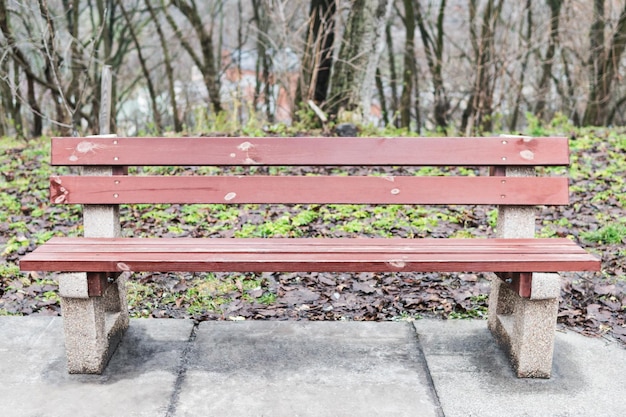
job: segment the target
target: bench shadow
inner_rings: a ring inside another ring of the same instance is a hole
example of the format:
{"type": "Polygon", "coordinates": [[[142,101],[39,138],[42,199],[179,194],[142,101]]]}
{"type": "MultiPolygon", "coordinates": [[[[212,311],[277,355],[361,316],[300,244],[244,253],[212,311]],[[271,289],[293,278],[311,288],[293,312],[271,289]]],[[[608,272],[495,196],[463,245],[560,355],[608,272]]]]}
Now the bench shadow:
{"type": "MultiPolygon", "coordinates": [[[[188,348],[189,340],[184,340],[178,335],[163,335],[155,339],[147,328],[140,320],[134,320],[122,339],[104,371],[101,375],[77,374],[69,374],[66,365],[65,350],[61,351],[64,355],[55,357],[42,371],[42,378],[46,383],[59,385],[72,384],[110,385],[125,380],[135,380],[140,381],[148,378],[156,372],[171,374],[175,378],[180,372],[184,351],[188,348]]],[[[192,328],[190,324],[188,337],[192,328]]]]}
{"type": "Polygon", "coordinates": [[[485,349],[481,352],[473,352],[468,356],[468,360],[472,367],[479,370],[480,382],[485,390],[492,392],[508,391],[521,395],[534,395],[539,393],[543,395],[560,394],[575,395],[584,391],[588,385],[584,374],[580,366],[573,360],[577,355],[573,346],[557,337],[555,341],[552,375],[550,379],[532,378],[517,378],[512,368],[508,355],[498,344],[488,330],[484,330],[480,336],[474,335],[461,335],[455,343],[461,346],[475,344],[476,337],[483,337],[485,341],[485,349]]]}

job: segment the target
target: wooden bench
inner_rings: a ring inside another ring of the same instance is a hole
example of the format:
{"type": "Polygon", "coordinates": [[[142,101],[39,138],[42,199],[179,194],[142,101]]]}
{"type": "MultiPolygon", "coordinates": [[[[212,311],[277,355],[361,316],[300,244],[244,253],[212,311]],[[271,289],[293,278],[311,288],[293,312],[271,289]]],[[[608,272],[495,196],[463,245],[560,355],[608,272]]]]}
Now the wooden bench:
{"type": "Polygon", "coordinates": [[[84,205],[84,238],[54,238],[21,259],[21,270],[62,272],[59,278],[69,371],[73,373],[101,373],[128,325],[124,283],[132,271],[331,272],[492,272],[494,276],[490,298],[488,326],[510,355],[518,377],[550,377],[560,284],[556,271],[598,271],[601,262],[568,239],[535,239],[535,205],[568,205],[568,178],[535,176],[535,167],[569,164],[568,138],[487,137],[471,138],[151,138],[90,137],[86,138],[52,138],[52,166],[82,166],[82,175],[51,176],[51,203],[84,205]],[[443,205],[458,204],[499,206],[497,237],[488,239],[328,238],[207,239],[195,238],[121,238],[118,205],[138,203],[298,204],[360,204],[443,205]],[[439,166],[490,167],[490,176],[369,176],[223,175],[209,176],[171,175],[163,176],[127,175],[127,166],[404,166],[414,175],[414,166],[439,166]]]}

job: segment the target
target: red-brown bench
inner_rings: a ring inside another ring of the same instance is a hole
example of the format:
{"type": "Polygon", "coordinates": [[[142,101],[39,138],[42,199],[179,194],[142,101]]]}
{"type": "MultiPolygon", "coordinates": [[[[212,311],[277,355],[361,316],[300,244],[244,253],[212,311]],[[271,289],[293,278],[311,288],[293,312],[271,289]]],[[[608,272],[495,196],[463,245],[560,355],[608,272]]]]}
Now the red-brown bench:
{"type": "Polygon", "coordinates": [[[601,262],[568,239],[535,239],[535,205],[568,205],[568,178],[535,176],[535,167],[569,164],[568,138],[487,137],[471,138],[151,138],[88,137],[84,138],[52,138],[52,165],[82,166],[83,174],[51,177],[51,203],[84,205],[84,238],[54,238],[20,260],[21,270],[63,272],[59,277],[69,370],[73,373],[101,373],[128,325],[124,283],[131,272],[158,271],[295,272],[492,272],[499,277],[492,280],[488,326],[510,354],[519,377],[550,377],[560,283],[556,272],[598,270],[601,262]],[[486,239],[330,238],[266,239],[144,238],[120,237],[119,205],[136,203],[301,204],[361,204],[498,205],[497,237],[486,239]],[[415,175],[399,176],[315,176],[277,175],[157,176],[127,175],[126,166],[170,166],[439,166],[490,167],[490,176],[419,176],[415,175]]]}

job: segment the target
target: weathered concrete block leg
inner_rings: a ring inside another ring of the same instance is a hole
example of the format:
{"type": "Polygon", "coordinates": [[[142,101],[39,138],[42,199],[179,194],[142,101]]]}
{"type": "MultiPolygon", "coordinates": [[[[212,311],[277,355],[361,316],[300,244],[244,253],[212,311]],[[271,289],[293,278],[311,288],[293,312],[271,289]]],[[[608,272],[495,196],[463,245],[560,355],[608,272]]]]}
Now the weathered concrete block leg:
{"type": "Polygon", "coordinates": [[[503,282],[494,274],[491,283],[491,290],[489,300],[489,312],[488,319],[490,327],[497,316],[498,315],[509,315],[513,313],[515,298],[516,294],[512,291],[507,284],[503,282]]]}
{"type": "Polygon", "coordinates": [[[492,280],[492,290],[489,307],[489,328],[505,350],[510,354],[513,366],[518,377],[547,378],[551,376],[555,334],[560,286],[558,274],[544,274],[534,273],[533,277],[532,294],[530,298],[523,298],[509,288],[507,284],[496,277],[492,280]]]}
{"type": "Polygon", "coordinates": [[[60,291],[66,350],[69,373],[101,374],[115,350],[128,326],[129,322],[125,291],[126,274],[122,274],[115,283],[108,286],[102,297],[88,297],[86,281],[86,274],[66,274],[60,278],[60,291]]]}
{"type": "Polygon", "coordinates": [[[521,299],[516,305],[514,316],[514,331],[516,342],[513,346],[511,357],[518,377],[551,378],[556,322],[558,307],[558,299],[538,300],[521,299]]]}
{"type": "Polygon", "coordinates": [[[510,321],[509,319],[513,313],[514,309],[514,297],[516,294],[511,291],[507,284],[503,282],[494,274],[491,283],[491,290],[489,298],[488,313],[488,327],[502,346],[506,348],[507,352],[510,350],[511,342],[506,326],[510,321]]]}

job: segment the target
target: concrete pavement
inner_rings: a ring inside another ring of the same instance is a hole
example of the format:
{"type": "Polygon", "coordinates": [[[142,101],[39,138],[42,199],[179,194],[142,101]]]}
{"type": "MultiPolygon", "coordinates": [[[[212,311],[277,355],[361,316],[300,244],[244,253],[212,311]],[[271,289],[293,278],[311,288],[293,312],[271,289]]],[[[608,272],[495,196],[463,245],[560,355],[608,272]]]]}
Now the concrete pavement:
{"type": "Polygon", "coordinates": [[[230,416],[447,416],[548,416],[571,417],[597,415],[614,416],[626,415],[626,349],[602,339],[592,339],[570,332],[558,332],[553,377],[549,380],[522,380],[515,377],[505,356],[497,346],[484,321],[422,320],[414,322],[205,322],[196,326],[190,320],[131,320],[130,328],[103,375],[70,375],[66,373],[61,319],[41,317],[0,317],[0,415],[4,417],[109,416],[230,416]]]}

